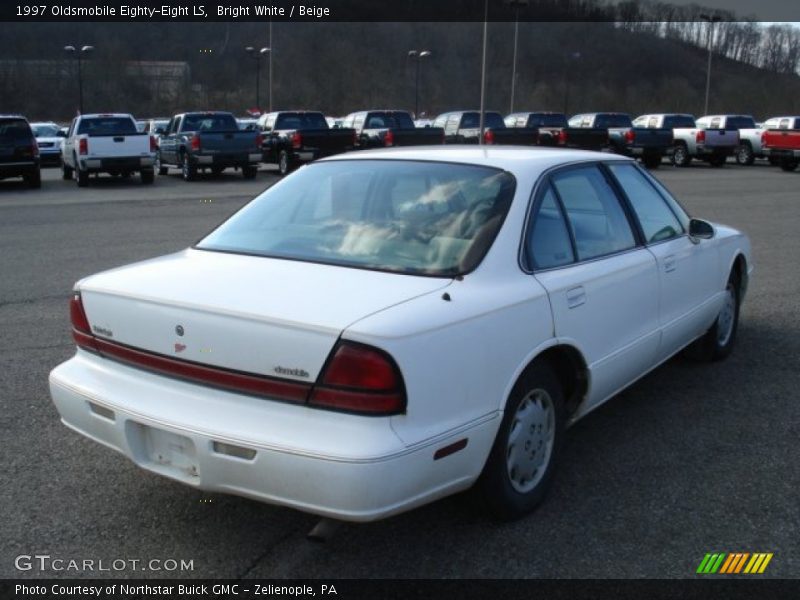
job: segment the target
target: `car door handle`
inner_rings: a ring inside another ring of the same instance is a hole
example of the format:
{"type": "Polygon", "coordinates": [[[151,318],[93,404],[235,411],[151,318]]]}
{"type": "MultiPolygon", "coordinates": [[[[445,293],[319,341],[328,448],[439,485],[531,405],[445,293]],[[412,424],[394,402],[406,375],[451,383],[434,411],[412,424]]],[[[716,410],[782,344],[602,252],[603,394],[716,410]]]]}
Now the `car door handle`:
{"type": "Polygon", "coordinates": [[[575,308],[585,303],[586,299],[586,295],[585,290],[583,286],[578,286],[567,291],[566,294],[568,308],[575,308]]]}
{"type": "Polygon", "coordinates": [[[664,257],[664,268],[665,272],[671,272],[675,270],[677,265],[676,264],[676,260],[674,255],[671,255],[664,257]]]}

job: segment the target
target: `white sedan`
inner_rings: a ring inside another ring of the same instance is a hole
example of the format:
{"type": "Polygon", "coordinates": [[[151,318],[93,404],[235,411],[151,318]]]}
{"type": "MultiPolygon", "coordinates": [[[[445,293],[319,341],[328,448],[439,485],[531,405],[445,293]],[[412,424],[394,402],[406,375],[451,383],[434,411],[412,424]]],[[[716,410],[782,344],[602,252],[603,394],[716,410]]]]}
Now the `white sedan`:
{"type": "Polygon", "coordinates": [[[312,163],[271,187],[190,249],[91,276],[76,283],[70,309],[77,354],[50,373],[51,395],[66,426],[127,456],[141,467],[200,489],[236,494],[337,519],[367,521],[382,518],[475,486],[495,516],[514,519],[532,510],[543,498],[558,462],[564,429],[682,349],[709,361],[727,356],[734,344],[740,307],[752,268],[749,238],[734,229],[691,218],[662,185],[630,159],[606,154],[553,149],[449,147],[376,150],[338,156],[312,163]]]}

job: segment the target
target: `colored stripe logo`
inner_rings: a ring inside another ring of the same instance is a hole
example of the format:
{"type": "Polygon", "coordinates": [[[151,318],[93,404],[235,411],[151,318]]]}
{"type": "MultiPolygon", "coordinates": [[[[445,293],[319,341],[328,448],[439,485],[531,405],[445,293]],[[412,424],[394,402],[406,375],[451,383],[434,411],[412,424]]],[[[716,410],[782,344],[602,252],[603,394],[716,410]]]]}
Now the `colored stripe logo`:
{"type": "Polygon", "coordinates": [[[696,574],[759,574],[764,573],[774,554],[770,553],[707,553],[697,568],[696,574]]]}

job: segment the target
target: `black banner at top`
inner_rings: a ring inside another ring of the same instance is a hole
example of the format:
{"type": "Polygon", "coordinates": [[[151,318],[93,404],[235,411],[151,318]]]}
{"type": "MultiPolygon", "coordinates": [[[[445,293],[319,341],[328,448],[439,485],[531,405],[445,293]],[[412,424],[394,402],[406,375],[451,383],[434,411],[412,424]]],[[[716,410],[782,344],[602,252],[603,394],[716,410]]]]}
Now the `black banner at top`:
{"type": "Polygon", "coordinates": [[[710,16],[723,21],[749,20],[775,22],[800,21],[800,3],[793,0],[673,0],[669,2],[658,0],[310,0],[303,2],[288,0],[4,0],[0,5],[0,22],[51,22],[100,21],[139,22],[208,21],[343,22],[458,22],[499,21],[566,22],[571,21],[696,21],[710,16]]]}

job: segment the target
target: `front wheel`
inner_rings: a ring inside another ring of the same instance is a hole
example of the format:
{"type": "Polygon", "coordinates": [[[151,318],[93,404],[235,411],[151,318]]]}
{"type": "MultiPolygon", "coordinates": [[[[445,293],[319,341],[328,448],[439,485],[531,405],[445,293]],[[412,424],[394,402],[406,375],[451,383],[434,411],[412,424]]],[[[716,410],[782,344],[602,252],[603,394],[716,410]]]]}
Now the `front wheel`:
{"type": "Polygon", "coordinates": [[[732,351],[737,336],[741,297],[740,279],[734,271],[730,277],[726,286],[723,305],[714,323],[708,331],[686,349],[686,355],[690,358],[703,361],[717,361],[726,358],[732,351]]]}
{"type": "Polygon", "coordinates": [[[749,143],[744,143],[739,145],[736,152],[736,160],[738,164],[743,165],[753,165],[755,158],[752,148],[749,143]]]}
{"type": "Polygon", "coordinates": [[[687,147],[683,144],[677,144],[674,148],[672,156],[672,162],[674,166],[679,167],[685,167],[689,165],[691,161],[691,156],[689,155],[687,147]]]}
{"type": "Polygon", "coordinates": [[[544,498],[551,483],[559,454],[564,430],[564,403],[562,389],[552,369],[544,362],[538,361],[528,367],[517,382],[508,401],[496,439],[478,482],[477,489],[492,515],[503,520],[517,519],[532,511],[544,498]]]}

